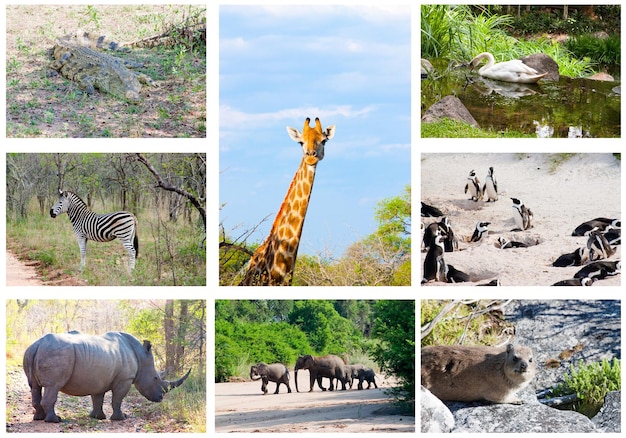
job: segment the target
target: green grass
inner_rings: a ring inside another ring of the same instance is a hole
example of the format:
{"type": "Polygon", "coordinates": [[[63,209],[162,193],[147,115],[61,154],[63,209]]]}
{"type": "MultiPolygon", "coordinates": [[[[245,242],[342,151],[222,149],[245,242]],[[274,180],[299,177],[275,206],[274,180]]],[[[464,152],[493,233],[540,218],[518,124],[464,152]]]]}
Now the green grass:
{"type": "Polygon", "coordinates": [[[72,276],[89,285],[135,285],[139,286],[160,285],[182,285],[201,286],[206,285],[206,249],[203,242],[204,232],[194,224],[188,224],[181,217],[175,224],[161,218],[167,217],[166,212],[160,212],[160,218],[150,210],[138,214],[139,232],[139,253],[134,272],[130,274],[128,254],[118,239],[105,243],[89,241],[87,245],[86,269],[80,272],[80,251],[67,214],[53,219],[46,214],[42,216],[37,209],[32,208],[26,220],[7,220],[7,247],[14,248],[15,253],[25,254],[31,259],[41,262],[40,270],[44,280],[51,280],[50,275],[58,276],[60,272],[72,276]]]}
{"type": "Polygon", "coordinates": [[[188,39],[178,35],[153,47],[132,47],[129,53],[119,52],[117,56],[146,64],[139,71],[146,73],[159,83],[159,88],[147,87],[147,92],[142,92],[142,102],[131,105],[105,93],[86,94],[74,83],[58,75],[49,78],[47,66],[51,60],[49,50],[58,38],[80,29],[96,35],[105,35],[109,41],[130,42],[156,35],[181,24],[191,17],[201,23],[205,14],[204,7],[187,5],[116,5],[62,6],[15,5],[7,7],[7,58],[7,137],[206,137],[206,49],[201,38],[188,39]],[[172,116],[155,127],[152,122],[159,117],[158,110],[162,106],[172,116]],[[171,93],[181,97],[183,103],[174,103],[168,98],[171,93]],[[40,104],[42,102],[54,102],[53,106],[40,104]],[[35,69],[23,67],[33,65],[41,67],[35,69]]]}
{"type": "Polygon", "coordinates": [[[421,123],[421,137],[424,138],[511,138],[536,138],[536,135],[511,130],[496,132],[474,127],[469,124],[445,118],[441,122],[429,123],[421,123]]]}

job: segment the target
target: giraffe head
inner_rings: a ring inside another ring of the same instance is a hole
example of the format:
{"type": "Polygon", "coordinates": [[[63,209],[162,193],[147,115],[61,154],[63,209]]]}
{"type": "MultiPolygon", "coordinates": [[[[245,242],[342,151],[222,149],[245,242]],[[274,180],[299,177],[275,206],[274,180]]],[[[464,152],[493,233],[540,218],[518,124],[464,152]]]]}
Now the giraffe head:
{"type": "Polygon", "coordinates": [[[319,118],[315,118],[315,127],[310,127],[310,118],[306,118],[304,125],[303,132],[291,127],[287,127],[287,131],[290,137],[295,141],[302,145],[305,163],[312,166],[324,158],[324,146],[327,140],[331,139],[334,135],[335,131],[335,125],[332,125],[323,130],[319,118]]]}

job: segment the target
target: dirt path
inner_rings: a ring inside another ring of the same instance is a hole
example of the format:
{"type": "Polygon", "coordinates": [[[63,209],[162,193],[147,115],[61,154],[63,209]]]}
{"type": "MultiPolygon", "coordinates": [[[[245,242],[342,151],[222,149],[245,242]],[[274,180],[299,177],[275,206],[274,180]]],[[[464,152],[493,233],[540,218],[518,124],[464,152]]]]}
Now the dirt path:
{"type": "Polygon", "coordinates": [[[43,284],[35,269],[32,265],[28,265],[20,261],[13,253],[6,251],[6,286],[39,286],[43,284]]]}
{"type": "MultiPolygon", "coordinates": [[[[389,387],[389,381],[384,380],[379,385],[379,389],[357,390],[355,381],[353,388],[345,391],[320,391],[316,384],[313,392],[296,392],[294,383],[289,394],[283,384],[278,395],[273,394],[276,387],[274,382],[269,384],[269,392],[265,396],[260,392],[261,382],[222,383],[215,385],[215,432],[222,432],[344,432],[415,432],[415,416],[393,415],[398,411],[391,402],[391,397],[385,394],[384,389],[389,387]]],[[[308,372],[304,370],[299,373],[298,380],[301,386],[300,391],[308,390],[308,372]]],[[[328,379],[323,379],[324,384],[328,387],[328,379]]]]}
{"type": "MultiPolygon", "coordinates": [[[[91,409],[91,397],[74,397],[63,394],[59,394],[55,409],[56,413],[64,420],[59,423],[47,423],[43,421],[34,421],[30,392],[26,378],[21,367],[7,367],[6,376],[6,433],[43,433],[76,432],[132,433],[147,432],[187,432],[187,426],[163,415],[159,403],[151,403],[140,395],[133,387],[122,403],[122,410],[129,417],[123,421],[99,420],[92,419],[88,416],[91,409]]],[[[111,392],[106,392],[104,402],[104,411],[108,418],[112,414],[111,401],[111,392]]]]}

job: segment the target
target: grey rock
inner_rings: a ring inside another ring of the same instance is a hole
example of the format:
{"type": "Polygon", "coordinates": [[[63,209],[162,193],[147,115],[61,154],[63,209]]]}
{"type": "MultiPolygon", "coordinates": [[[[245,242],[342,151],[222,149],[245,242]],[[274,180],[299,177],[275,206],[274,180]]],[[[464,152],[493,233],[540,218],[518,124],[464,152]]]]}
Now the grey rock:
{"type": "Polygon", "coordinates": [[[547,80],[554,81],[558,82],[560,78],[558,65],[549,55],[542,53],[535,53],[522,58],[520,58],[525,64],[535,69],[540,73],[548,72],[548,75],[541,80],[547,80]]]}
{"type": "Polygon", "coordinates": [[[598,430],[605,433],[621,433],[621,395],[620,391],[612,391],[605,397],[604,404],[599,413],[591,420],[598,430]]]}
{"type": "Polygon", "coordinates": [[[434,433],[449,432],[453,429],[455,424],[453,415],[443,402],[433,395],[429,390],[422,386],[420,399],[421,407],[421,433],[434,433]]]}
{"type": "Polygon", "coordinates": [[[460,99],[455,96],[449,95],[443,98],[431,106],[425,113],[421,120],[426,123],[432,123],[447,118],[464,122],[476,127],[480,127],[478,123],[463,104],[460,99]]]}

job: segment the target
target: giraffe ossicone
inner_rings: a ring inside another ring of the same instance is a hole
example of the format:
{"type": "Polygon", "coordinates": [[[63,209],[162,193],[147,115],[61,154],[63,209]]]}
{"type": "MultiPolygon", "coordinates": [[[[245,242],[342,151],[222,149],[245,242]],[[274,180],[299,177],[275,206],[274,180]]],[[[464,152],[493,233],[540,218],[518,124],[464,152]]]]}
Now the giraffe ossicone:
{"type": "Polygon", "coordinates": [[[292,140],[302,145],[303,155],[301,162],[289,187],[286,195],[273,223],[269,236],[257,249],[250,259],[245,276],[239,285],[291,285],[300,239],[314,181],[317,163],[324,158],[324,144],[335,135],[335,125],[328,126],[324,131],[319,118],[315,118],[315,126],[310,127],[310,118],[306,118],[302,132],[292,127],[287,127],[287,131],[292,140]]]}

